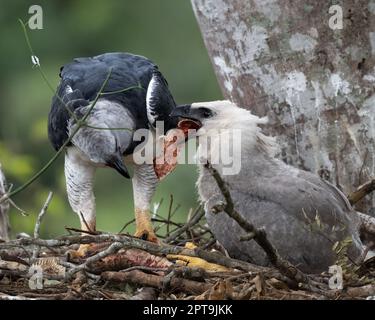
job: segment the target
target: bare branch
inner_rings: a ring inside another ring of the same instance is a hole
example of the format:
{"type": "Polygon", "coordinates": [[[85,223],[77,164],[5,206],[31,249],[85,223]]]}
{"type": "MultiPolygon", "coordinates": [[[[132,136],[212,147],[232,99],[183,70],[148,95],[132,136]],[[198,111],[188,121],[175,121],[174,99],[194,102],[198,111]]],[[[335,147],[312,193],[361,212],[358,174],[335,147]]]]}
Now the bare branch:
{"type": "Polygon", "coordinates": [[[355,191],[348,195],[348,199],[352,206],[353,205],[355,204],[364,198],[366,196],[374,191],[375,191],[375,179],[373,179],[369,181],[358,187],[355,191]]]}
{"type": "MultiPolygon", "coordinates": [[[[0,239],[7,240],[9,239],[9,233],[10,229],[9,222],[8,214],[9,208],[9,202],[6,202],[2,204],[0,202],[0,239]]],[[[1,162],[0,164],[0,198],[4,196],[5,193],[6,195],[6,180],[1,168],[1,162]]]]}
{"type": "Polygon", "coordinates": [[[184,225],[173,232],[172,233],[172,234],[165,239],[165,242],[170,243],[177,239],[178,237],[190,228],[199,222],[204,215],[204,211],[200,205],[195,211],[195,212],[192,218],[184,225]]]}
{"type": "Polygon", "coordinates": [[[53,192],[50,191],[44,204],[39,214],[38,215],[37,220],[35,224],[34,231],[34,238],[39,238],[40,226],[43,218],[47,211],[49,205],[51,201],[53,196],[53,192]]]}
{"type": "Polygon", "coordinates": [[[100,252],[95,255],[91,257],[87,258],[85,262],[71,269],[67,274],[67,279],[69,279],[76,273],[80,271],[85,270],[87,269],[89,265],[103,258],[115,253],[120,249],[124,247],[124,244],[120,242],[114,242],[105,250],[100,252]]]}
{"type": "MultiPolygon", "coordinates": [[[[53,196],[53,192],[50,191],[44,204],[37,218],[34,229],[34,238],[39,238],[40,228],[42,220],[47,211],[49,205],[51,201],[53,196]]],[[[34,259],[38,257],[40,251],[40,247],[39,246],[35,246],[32,257],[34,259]]]]}
{"type": "MultiPolygon", "coordinates": [[[[146,286],[154,287],[160,289],[164,289],[164,277],[156,275],[148,274],[138,270],[133,270],[128,272],[104,272],[102,275],[103,279],[114,282],[127,283],[129,282],[146,286]]],[[[169,283],[170,290],[186,292],[190,294],[200,294],[208,290],[212,286],[205,283],[174,277],[169,283]]]]}

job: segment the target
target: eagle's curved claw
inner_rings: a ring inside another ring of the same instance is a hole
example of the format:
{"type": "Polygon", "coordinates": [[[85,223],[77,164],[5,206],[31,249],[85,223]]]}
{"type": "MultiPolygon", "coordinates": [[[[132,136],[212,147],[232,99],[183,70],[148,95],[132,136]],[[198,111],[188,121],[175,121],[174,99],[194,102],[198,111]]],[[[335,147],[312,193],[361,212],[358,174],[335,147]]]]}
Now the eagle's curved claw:
{"type": "Polygon", "coordinates": [[[92,250],[89,249],[93,246],[90,244],[81,244],[78,249],[79,250],[70,250],[67,252],[69,261],[77,259],[81,259],[84,258],[89,255],[89,254],[92,250]]]}
{"type": "Polygon", "coordinates": [[[144,230],[137,230],[134,236],[143,240],[153,242],[159,244],[160,242],[158,238],[156,236],[153,230],[149,231],[151,230],[142,229],[144,230]]]}
{"type": "Polygon", "coordinates": [[[70,261],[71,261],[83,259],[92,256],[100,251],[101,251],[108,247],[109,243],[107,242],[104,242],[100,243],[96,243],[80,244],[78,250],[69,250],[67,253],[69,262],[70,261]]]}
{"type": "Polygon", "coordinates": [[[143,240],[150,241],[150,242],[159,243],[159,241],[155,234],[151,221],[150,216],[149,210],[147,210],[136,208],[135,211],[136,227],[136,231],[134,235],[134,236],[143,240]]]}

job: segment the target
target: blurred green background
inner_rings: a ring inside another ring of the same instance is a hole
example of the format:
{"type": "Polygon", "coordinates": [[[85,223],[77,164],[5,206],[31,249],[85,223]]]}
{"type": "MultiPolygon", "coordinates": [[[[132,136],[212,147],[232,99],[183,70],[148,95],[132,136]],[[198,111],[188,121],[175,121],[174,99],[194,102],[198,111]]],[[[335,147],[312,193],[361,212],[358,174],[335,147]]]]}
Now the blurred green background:
{"type": "MultiPolygon", "coordinates": [[[[166,78],[177,103],[220,99],[221,95],[189,0],[58,0],[52,1],[0,0],[0,147],[0,159],[9,183],[19,186],[38,170],[53,156],[54,152],[47,138],[47,117],[50,107],[52,93],[40,76],[38,70],[32,67],[31,58],[18,19],[28,21],[30,5],[37,4],[43,8],[43,30],[28,30],[34,50],[52,85],[56,87],[59,81],[58,74],[61,66],[76,57],[97,55],[105,52],[122,51],[143,55],[156,62],[166,78]]],[[[12,207],[10,214],[13,236],[19,232],[32,232],[36,217],[45,200],[49,190],[54,191],[54,197],[42,227],[42,236],[49,237],[66,233],[64,226],[79,226],[78,218],[70,209],[66,196],[63,172],[63,157],[60,157],[46,173],[30,187],[14,197],[14,201],[28,213],[29,217],[23,217],[12,207]]],[[[118,232],[125,223],[133,218],[133,204],[131,182],[110,169],[102,169],[98,171],[95,187],[97,202],[97,226],[99,230],[118,232]]],[[[167,215],[170,195],[173,194],[175,204],[181,205],[176,214],[176,220],[184,221],[190,208],[197,205],[195,185],[197,172],[195,165],[181,165],[159,185],[153,202],[164,200],[158,212],[163,216],[167,215]]],[[[133,232],[132,227],[126,231],[133,232]]]]}

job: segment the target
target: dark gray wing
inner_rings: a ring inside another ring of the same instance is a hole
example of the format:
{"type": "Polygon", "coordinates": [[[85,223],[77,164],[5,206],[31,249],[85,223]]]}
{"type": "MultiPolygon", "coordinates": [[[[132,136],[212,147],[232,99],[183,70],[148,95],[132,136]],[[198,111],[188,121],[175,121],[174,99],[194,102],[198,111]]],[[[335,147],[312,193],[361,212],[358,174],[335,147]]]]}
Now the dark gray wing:
{"type": "MultiPolygon", "coordinates": [[[[61,68],[60,75],[61,81],[56,94],[53,98],[51,110],[49,116],[49,126],[48,124],[49,137],[55,149],[59,149],[68,137],[67,132],[67,123],[70,118],[70,115],[59,98],[64,97],[64,103],[69,104],[71,109],[74,110],[85,105],[94,100],[111,69],[111,75],[104,89],[104,93],[103,98],[120,104],[129,111],[132,117],[135,121],[136,128],[147,128],[149,123],[147,116],[146,103],[146,92],[150,81],[154,73],[158,73],[156,65],[148,59],[144,57],[127,53],[106,53],[98,56],[86,58],[78,58],[61,68]],[[137,88],[130,90],[125,89],[140,85],[141,89],[137,88]]],[[[158,77],[160,81],[166,84],[165,80],[160,73],[158,77]]],[[[170,104],[167,104],[167,111],[162,114],[166,114],[170,109],[170,104]]],[[[163,92],[168,91],[170,98],[171,96],[166,85],[163,92]]],[[[156,110],[163,112],[161,107],[156,110]]]]}
{"type": "Polygon", "coordinates": [[[49,139],[53,146],[56,151],[64,144],[68,137],[67,132],[67,123],[75,109],[89,104],[89,101],[85,99],[81,92],[77,89],[73,90],[72,87],[72,82],[68,79],[64,79],[66,80],[62,80],[52,100],[52,105],[51,110],[49,114],[48,121],[48,133],[49,139]]]}
{"type": "Polygon", "coordinates": [[[232,188],[263,200],[275,203],[297,219],[304,221],[308,220],[321,219],[321,222],[331,226],[338,225],[348,225],[351,220],[356,218],[351,216],[353,210],[345,197],[338,189],[328,182],[324,181],[320,177],[309,172],[282,165],[282,167],[267,174],[260,175],[252,178],[251,183],[243,177],[232,184],[232,188]]]}

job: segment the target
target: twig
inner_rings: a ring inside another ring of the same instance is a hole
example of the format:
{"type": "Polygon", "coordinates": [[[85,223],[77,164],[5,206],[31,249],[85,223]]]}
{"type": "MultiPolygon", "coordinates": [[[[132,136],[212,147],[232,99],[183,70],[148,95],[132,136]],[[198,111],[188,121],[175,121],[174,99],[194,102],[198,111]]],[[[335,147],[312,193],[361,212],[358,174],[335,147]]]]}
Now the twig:
{"type": "MultiPolygon", "coordinates": [[[[102,96],[115,94],[122,93],[123,93],[130,90],[135,89],[140,89],[145,90],[142,86],[140,82],[138,84],[130,87],[125,88],[118,90],[106,92],[102,92],[101,94],[102,96]]],[[[123,129],[125,128],[120,128],[123,129]]]]}
{"type": "MultiPolygon", "coordinates": [[[[53,196],[53,192],[50,191],[46,200],[37,218],[34,229],[34,238],[39,238],[40,228],[42,220],[47,211],[49,205],[51,201],[53,196]]],[[[34,259],[38,257],[40,251],[40,247],[39,246],[35,246],[32,257],[34,259]]]]}
{"type": "Polygon", "coordinates": [[[108,74],[101,87],[97,95],[86,114],[79,120],[77,122],[75,128],[68,138],[60,148],[50,160],[44,165],[40,171],[39,171],[27,181],[22,185],[15,190],[9,193],[7,193],[0,198],[0,204],[5,201],[9,199],[16,194],[24,190],[42,175],[54,162],[63,152],[65,148],[71,141],[75,135],[80,129],[85,122],[95,106],[99,98],[101,93],[106,85],[111,75],[112,69],[110,69],[108,74]]]}
{"type": "MultiPolygon", "coordinates": [[[[0,240],[1,240],[5,241],[9,239],[9,232],[10,230],[8,213],[9,209],[9,204],[7,203],[3,203],[5,204],[0,204],[0,240]]],[[[0,198],[5,192],[6,194],[6,182],[5,177],[2,171],[1,162],[0,164],[0,198]]]]}
{"type": "Polygon", "coordinates": [[[172,210],[173,202],[174,199],[172,194],[170,194],[170,200],[168,212],[167,221],[167,230],[166,237],[169,237],[170,233],[170,228],[171,214],[172,210]]]}
{"type": "Polygon", "coordinates": [[[355,213],[359,216],[361,223],[361,227],[359,228],[364,228],[360,231],[366,231],[368,235],[372,235],[375,241],[375,218],[369,215],[361,213],[362,212],[357,212],[355,213]]]}
{"type": "Polygon", "coordinates": [[[34,298],[28,298],[24,296],[18,296],[20,295],[14,296],[15,295],[10,295],[0,292],[0,300],[13,300],[11,301],[16,300],[38,300],[39,298],[38,299],[34,298]]]}
{"type": "MultiPolygon", "coordinates": [[[[154,287],[160,289],[164,289],[164,277],[158,275],[148,274],[138,270],[133,270],[128,272],[103,272],[101,277],[105,280],[114,282],[127,283],[129,282],[144,286],[154,287]]],[[[171,291],[180,291],[185,292],[191,294],[200,294],[210,289],[212,285],[205,283],[173,277],[169,283],[169,287],[171,291]]]]}
{"type": "Polygon", "coordinates": [[[346,289],[346,293],[350,296],[354,298],[355,297],[363,297],[374,296],[375,294],[375,285],[373,284],[371,284],[360,287],[354,287],[348,288],[346,289]]]}
{"type": "Polygon", "coordinates": [[[8,200],[9,204],[13,206],[16,210],[20,212],[23,217],[28,216],[28,214],[16,204],[13,200],[9,198],[8,200]]]}
{"type": "Polygon", "coordinates": [[[41,223],[43,218],[47,211],[49,205],[51,201],[53,196],[53,192],[50,191],[46,200],[39,214],[38,215],[37,220],[35,224],[34,231],[34,238],[39,238],[40,228],[41,223]]]}
{"type": "MultiPolygon", "coordinates": [[[[174,215],[179,208],[181,204],[177,204],[175,208],[172,210],[173,199],[173,195],[169,195],[171,200],[169,206],[167,218],[165,218],[158,214],[157,211],[154,213],[152,219],[151,217],[151,221],[155,222],[159,222],[161,223],[157,226],[156,226],[154,231],[156,232],[162,228],[165,224],[167,227],[167,231],[165,235],[164,235],[160,237],[165,238],[169,236],[170,232],[170,226],[173,225],[179,228],[182,225],[172,221],[172,219],[174,215]]],[[[158,208],[160,208],[163,198],[159,203],[158,208]]]]}
{"type": "Polygon", "coordinates": [[[180,228],[176,230],[169,236],[165,239],[165,242],[170,243],[177,239],[178,237],[190,228],[199,222],[200,220],[204,215],[204,211],[201,206],[197,206],[199,207],[195,210],[195,213],[191,219],[185,224],[180,228]]]}
{"type": "MultiPolygon", "coordinates": [[[[68,110],[69,114],[72,116],[76,123],[76,127],[65,142],[50,160],[34,175],[22,185],[15,190],[11,192],[6,193],[0,197],[0,204],[10,199],[11,197],[27,188],[30,185],[36,180],[49,168],[65,149],[65,148],[71,141],[75,135],[80,129],[83,126],[87,125],[86,121],[91,113],[97,102],[102,95],[105,87],[110,77],[112,72],[112,68],[110,68],[108,74],[100,88],[95,98],[92,102],[88,110],[84,116],[80,119],[77,118],[74,113],[70,112],[71,111],[61,99],[63,104],[68,110]]],[[[20,19],[18,19],[23,29],[24,35],[31,54],[35,56],[31,43],[29,39],[25,23],[20,19]]],[[[38,69],[43,79],[54,93],[54,90],[40,66],[38,64],[38,69]]],[[[132,87],[121,89],[121,93],[135,88],[133,85],[132,87]]],[[[113,92],[108,92],[105,94],[113,94],[113,92]]]]}
{"type": "MultiPolygon", "coordinates": [[[[81,231],[84,233],[95,234],[99,234],[101,233],[95,230],[91,230],[91,229],[86,220],[84,216],[81,211],[79,213],[82,220],[87,229],[86,231],[84,230],[81,231]]],[[[69,229],[72,230],[72,229],[73,228],[69,229]]]]}
{"type": "Polygon", "coordinates": [[[162,223],[160,224],[165,224],[169,223],[172,226],[176,226],[174,227],[180,228],[182,224],[180,223],[175,222],[171,220],[171,221],[168,222],[166,219],[160,218],[151,218],[152,223],[153,222],[162,223]]]}
{"type": "Polygon", "coordinates": [[[173,210],[171,214],[171,218],[174,217],[174,216],[177,211],[181,206],[181,204],[177,204],[175,208],[173,210]]]}
{"type": "Polygon", "coordinates": [[[206,167],[214,178],[225,199],[226,203],[218,205],[213,208],[214,213],[217,212],[224,211],[242,227],[249,235],[244,239],[247,240],[254,239],[256,242],[265,252],[272,265],[276,267],[280,272],[291,279],[296,281],[299,283],[309,283],[309,280],[307,276],[297,268],[289,262],[280,257],[277,251],[273,246],[268,239],[264,229],[257,229],[236,210],[229,190],[217,170],[207,163],[206,167]]]}
{"type": "Polygon", "coordinates": [[[125,224],[121,229],[119,232],[120,234],[130,225],[135,222],[135,219],[133,219],[131,220],[126,223],[125,224]]]}
{"type": "Polygon", "coordinates": [[[25,265],[30,266],[30,263],[29,263],[23,259],[16,255],[14,255],[5,251],[6,252],[0,252],[0,260],[3,260],[17,262],[17,263],[25,265]]]}
{"type": "Polygon", "coordinates": [[[104,258],[105,257],[115,253],[120,249],[124,247],[124,244],[120,242],[114,242],[105,250],[100,252],[95,255],[91,257],[87,258],[85,262],[69,270],[66,275],[67,279],[69,279],[76,273],[83,270],[86,270],[89,265],[104,258]]]}
{"type": "Polygon", "coordinates": [[[78,228],[70,227],[65,226],[65,229],[72,234],[72,232],[76,232],[80,233],[93,235],[97,235],[103,233],[100,231],[96,231],[98,230],[94,231],[84,230],[78,228]]]}
{"type": "Polygon", "coordinates": [[[348,195],[348,199],[352,206],[358,202],[362,199],[367,195],[374,191],[375,191],[375,179],[373,179],[369,181],[358,187],[355,191],[348,195]]]}
{"type": "MultiPolygon", "coordinates": [[[[20,270],[11,270],[1,269],[0,271],[0,275],[13,276],[15,276],[25,278],[29,278],[30,276],[29,272],[27,269],[26,271],[20,270]]],[[[61,281],[59,280],[63,280],[66,278],[62,275],[57,275],[53,274],[43,273],[43,278],[51,280],[56,280],[61,281]]]]}
{"type": "MultiPolygon", "coordinates": [[[[23,216],[28,216],[28,214],[15,203],[12,199],[8,199],[9,204],[13,207],[23,216]]],[[[7,193],[10,193],[13,187],[13,184],[11,184],[8,190],[6,191],[8,192],[2,192],[2,194],[0,194],[2,196],[7,193]]]]}
{"type": "Polygon", "coordinates": [[[160,245],[133,237],[122,235],[100,234],[102,235],[87,235],[83,236],[75,235],[64,236],[56,239],[45,239],[23,238],[10,241],[6,243],[0,243],[0,249],[15,246],[21,246],[38,245],[51,248],[64,246],[66,247],[75,244],[102,243],[103,242],[119,242],[125,245],[124,247],[144,250],[152,254],[161,255],[173,254],[178,256],[178,254],[201,258],[207,261],[225,266],[229,268],[240,269],[240,270],[257,272],[262,271],[268,271],[271,269],[258,266],[246,262],[230,258],[214,252],[208,252],[199,248],[189,249],[182,247],[167,245],[160,245]]]}
{"type": "MultiPolygon", "coordinates": [[[[8,201],[9,205],[10,205],[20,213],[23,217],[27,217],[28,215],[25,210],[21,209],[12,199],[8,199],[8,201]]],[[[14,184],[11,184],[6,192],[0,192],[0,198],[6,194],[10,193],[12,191],[13,185],[14,184]]],[[[0,177],[1,179],[1,175],[0,173],[0,177]]],[[[1,185],[1,180],[0,183],[1,185]]],[[[1,206],[1,202],[0,204],[1,206]]]]}

